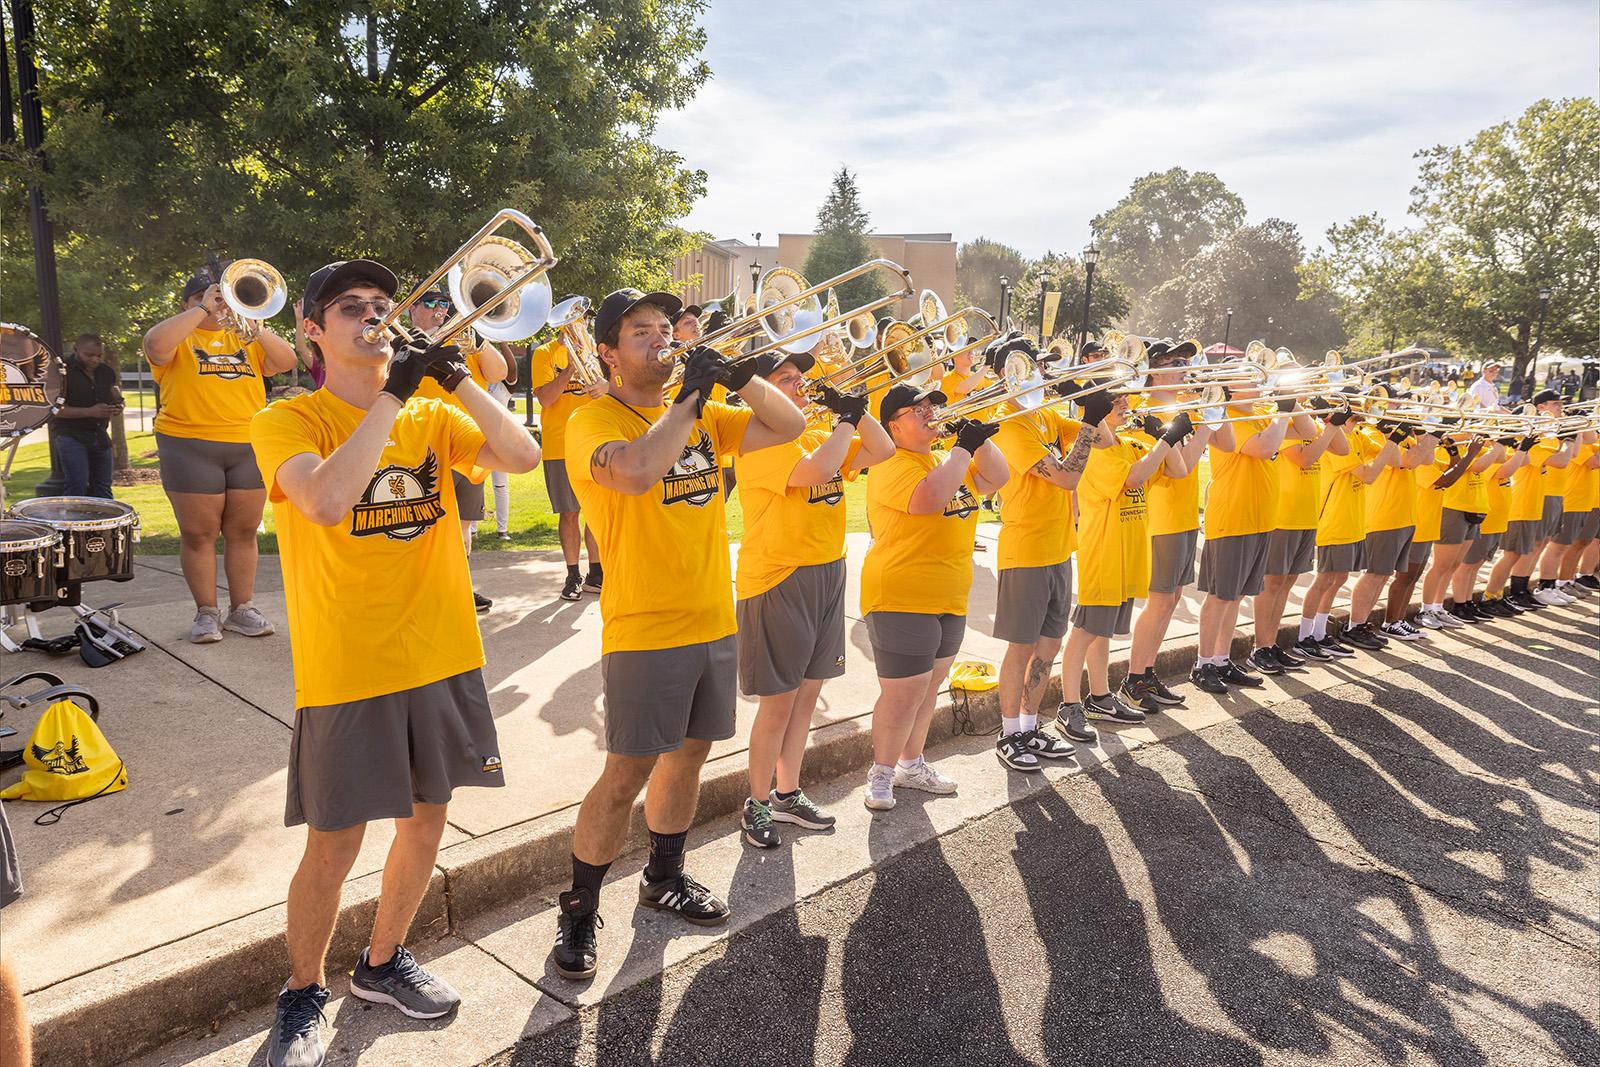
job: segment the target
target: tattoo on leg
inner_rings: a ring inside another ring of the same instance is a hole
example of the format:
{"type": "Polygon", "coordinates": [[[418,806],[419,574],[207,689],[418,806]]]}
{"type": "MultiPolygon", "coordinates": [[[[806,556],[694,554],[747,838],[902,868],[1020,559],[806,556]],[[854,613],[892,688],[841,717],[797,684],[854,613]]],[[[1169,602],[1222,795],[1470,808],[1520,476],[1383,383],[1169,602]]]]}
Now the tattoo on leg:
{"type": "Polygon", "coordinates": [[[1040,660],[1036,657],[1031,657],[1026,669],[1024,695],[1027,708],[1032,709],[1036,707],[1044,686],[1048,680],[1048,663],[1040,660]]]}

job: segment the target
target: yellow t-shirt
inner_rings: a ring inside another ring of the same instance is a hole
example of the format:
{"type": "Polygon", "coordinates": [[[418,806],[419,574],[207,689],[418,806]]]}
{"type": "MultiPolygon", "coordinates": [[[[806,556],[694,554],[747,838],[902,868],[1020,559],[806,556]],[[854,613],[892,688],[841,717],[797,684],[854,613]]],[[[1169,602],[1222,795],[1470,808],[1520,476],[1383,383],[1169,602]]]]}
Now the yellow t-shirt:
{"type": "MultiPolygon", "coordinates": [[[[479,343],[470,330],[456,337],[451,343],[460,349],[463,362],[467,365],[472,381],[482,388],[487,390],[488,384],[482,369],[479,343]]],[[[465,411],[464,406],[455,393],[445,390],[442,384],[430,376],[426,376],[421,381],[414,395],[427,399],[438,399],[465,411]]]]}
{"type": "Polygon", "coordinates": [[[1130,468],[1146,455],[1149,449],[1137,440],[1119,436],[1115,445],[1093,449],[1077,488],[1080,533],[1079,560],[1076,570],[1079,603],[1092,606],[1116,606],[1131,598],[1148,596],[1150,572],[1150,541],[1146,495],[1143,487],[1127,488],[1126,479],[1130,468]]]}
{"type": "MultiPolygon", "coordinates": [[[[1053,566],[1072,557],[1076,544],[1071,492],[1031,473],[1033,467],[1048,455],[1062,461],[1076,441],[1082,424],[1063,416],[1057,408],[1042,408],[1003,422],[993,440],[1005,458],[1010,477],[1000,496],[1001,527],[996,564],[1000,569],[1053,566]]],[[[1014,408],[1005,404],[1001,413],[1009,414],[1014,408]]]]}
{"type": "MultiPolygon", "coordinates": [[[[542,454],[545,461],[560,461],[566,459],[566,433],[569,420],[574,412],[591,399],[575,378],[571,378],[554,403],[541,409],[540,417],[542,454]]],[[[530,380],[533,388],[538,389],[551,382],[569,363],[568,351],[562,340],[558,338],[536,348],[530,358],[530,380]]]]}
{"type": "Polygon", "coordinates": [[[1276,529],[1289,530],[1316,530],[1321,498],[1321,467],[1329,455],[1326,451],[1308,466],[1303,467],[1288,455],[1288,449],[1293,446],[1302,446],[1308,443],[1305,439],[1286,437],[1284,444],[1273,461],[1279,486],[1276,514],[1276,529]]]}
{"type": "Polygon", "coordinates": [[[1479,530],[1480,536],[1505,533],[1508,525],[1511,501],[1511,479],[1501,480],[1494,479],[1491,472],[1487,484],[1487,497],[1488,505],[1485,519],[1479,530]]]}
{"type": "MultiPolygon", "coordinates": [[[[938,385],[938,390],[946,396],[948,404],[954,404],[979,389],[991,384],[991,380],[979,377],[974,385],[966,389],[957,389],[955,385],[968,375],[961,372],[952,370],[944,373],[938,385]]],[[[987,420],[996,413],[996,406],[990,405],[967,416],[982,421],[987,420]]]]}
{"type": "Polygon", "coordinates": [[[1558,449],[1554,439],[1546,439],[1535,443],[1529,450],[1529,462],[1513,474],[1512,487],[1511,521],[1533,521],[1541,518],[1543,502],[1542,478],[1545,461],[1558,449]]]}
{"type": "Polygon", "coordinates": [[[1439,448],[1434,462],[1421,465],[1414,469],[1417,491],[1416,516],[1416,527],[1413,537],[1413,544],[1423,544],[1435,542],[1440,537],[1444,493],[1434,486],[1451,464],[1443,450],[1439,448]]]}
{"type": "Polygon", "coordinates": [[[1489,479],[1487,470],[1473,471],[1469,466],[1460,478],[1444,492],[1443,503],[1446,508],[1466,513],[1486,514],[1488,507],[1487,483],[1489,479]]]}
{"type": "MultiPolygon", "coordinates": [[[[1205,516],[1205,535],[1207,539],[1266,532],[1276,528],[1280,476],[1271,459],[1263,460],[1244,455],[1243,448],[1247,442],[1271,426],[1272,419],[1263,417],[1231,424],[1237,448],[1234,452],[1226,452],[1213,445],[1209,446],[1212,480],[1208,488],[1205,516]]],[[[1251,414],[1250,410],[1231,405],[1226,412],[1229,416],[1251,414]]]]}
{"type": "Polygon", "coordinates": [[[467,560],[459,529],[451,468],[470,474],[485,438],[467,414],[436,400],[412,399],[399,411],[376,470],[352,512],[330,527],[314,523],[289,502],[275,481],[283,462],[303,452],[325,458],[347,440],[367,413],[323,389],[275,402],[255,416],[250,425],[250,439],[272,502],[286,595],[297,708],[355,701],[415,688],[483,666],[484,653],[472,602],[467,560]]]}
{"type": "Polygon", "coordinates": [[[1586,463],[1600,450],[1600,445],[1592,443],[1579,448],[1569,470],[1567,491],[1564,500],[1564,512],[1579,513],[1593,510],[1600,502],[1600,468],[1589,468],[1586,463]]]}
{"type": "Polygon", "coordinates": [[[242,444],[251,440],[251,420],[265,405],[264,349],[258,340],[242,346],[237,335],[228,331],[199,329],[192,332],[177,345],[174,359],[162,367],[152,364],[152,374],[160,394],[160,409],[152,422],[155,432],[174,437],[242,444]]]}
{"type": "MultiPolygon", "coordinates": [[[[1164,463],[1144,486],[1148,512],[1148,530],[1151,537],[1198,530],[1200,525],[1198,465],[1179,479],[1166,474],[1164,463]]],[[[1132,430],[1131,425],[1120,432],[1124,436],[1138,442],[1146,449],[1153,449],[1157,439],[1139,430],[1132,430]]],[[[1130,406],[1135,412],[1148,401],[1130,406]]],[[[1130,418],[1130,424],[1138,420],[1130,418]]]]}
{"type": "MultiPolygon", "coordinates": [[[[1413,470],[1396,465],[1385,466],[1369,489],[1366,508],[1366,527],[1368,532],[1404,529],[1416,525],[1417,485],[1413,470]]],[[[1407,446],[1397,446],[1403,452],[1407,446]]]]}
{"type": "MultiPolygon", "coordinates": [[[[1543,496],[1565,496],[1568,484],[1569,472],[1574,469],[1570,461],[1566,467],[1556,467],[1542,463],[1540,483],[1543,496]]],[[[1558,451],[1561,443],[1552,438],[1548,440],[1551,446],[1551,453],[1558,451]]]]}
{"type": "Polygon", "coordinates": [[[923,454],[898,448],[891,458],[871,468],[867,485],[868,516],[872,539],[866,555],[861,578],[861,610],[864,615],[873,611],[893,611],[929,614],[965,614],[972,577],[974,539],[980,503],[975,482],[976,460],[971,463],[954,497],[939,514],[913,515],[908,510],[912,494],[929,473],[948,458],[948,453],[923,454]]]}
{"type": "Polygon", "coordinates": [[[708,402],[677,462],[658,485],[635,497],[603,487],[594,480],[590,462],[597,447],[608,442],[636,440],[664,415],[666,407],[632,408],[611,395],[576,410],[567,426],[567,473],[607,568],[601,597],[602,653],[673,648],[717,640],[736,631],[720,462],[737,451],[753,412],[708,402]]]}
{"type": "Polygon", "coordinates": [[[1358,430],[1347,434],[1350,446],[1347,454],[1342,456],[1326,453],[1321,457],[1320,492],[1316,542],[1320,546],[1334,546],[1362,541],[1366,531],[1365,497],[1368,486],[1355,473],[1356,468],[1372,461],[1379,449],[1369,438],[1358,430]]]}
{"type": "MultiPolygon", "coordinates": [[[[762,594],[785,580],[798,567],[831,563],[844,557],[847,516],[843,482],[856,478],[855,473],[839,474],[818,486],[790,487],[789,478],[804,456],[819,449],[833,433],[831,427],[806,430],[796,441],[734,457],[734,467],[745,518],[745,536],[739,551],[734,594],[741,600],[762,594]]],[[[860,438],[855,437],[847,450],[843,467],[847,471],[860,449],[860,438]]]]}

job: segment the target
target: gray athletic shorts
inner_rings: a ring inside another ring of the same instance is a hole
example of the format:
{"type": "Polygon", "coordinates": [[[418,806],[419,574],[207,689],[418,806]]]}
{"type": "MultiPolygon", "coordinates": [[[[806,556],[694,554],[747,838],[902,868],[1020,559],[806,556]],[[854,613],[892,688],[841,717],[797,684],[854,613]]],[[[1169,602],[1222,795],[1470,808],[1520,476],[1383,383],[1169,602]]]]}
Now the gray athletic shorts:
{"type": "Polygon", "coordinates": [[[377,820],[411,818],[413,803],[446,804],[456,787],[504,785],[496,728],[480,668],[421,686],[347,703],[300,708],[296,713],[290,747],[285,826],[307,824],[319,831],[339,830],[377,820]]]}
{"type": "Polygon", "coordinates": [[[911,677],[931,672],[937,659],[954,656],[959,650],[966,627],[966,615],[917,613],[892,611],[873,611],[865,616],[877,674],[881,678],[893,679],[911,677]]]}
{"type": "Polygon", "coordinates": [[[17,855],[4,808],[4,804],[0,802],[0,909],[5,907],[20,897],[23,891],[17,855]]]}
{"type": "Polygon", "coordinates": [[[1350,543],[1338,545],[1317,545],[1317,573],[1357,572],[1365,569],[1366,557],[1366,545],[1364,540],[1350,543]]]}
{"type": "Polygon", "coordinates": [[[1542,519],[1508,521],[1507,529],[1501,538],[1500,547],[1507,552],[1521,555],[1533,552],[1541,538],[1542,519]]]}
{"type": "Polygon", "coordinates": [[[1594,535],[1586,531],[1590,529],[1595,514],[1593,510],[1581,512],[1563,512],[1557,531],[1553,536],[1553,540],[1560,545],[1569,546],[1588,539],[1594,535]]]}
{"type": "Polygon", "coordinates": [[[1434,542],[1430,541],[1424,542],[1413,541],[1410,547],[1408,559],[1409,569],[1415,568],[1425,565],[1431,557],[1434,542]]]}
{"type": "Polygon", "coordinates": [[[251,445],[247,442],[241,443],[221,442],[171,436],[157,432],[155,436],[162,487],[168,492],[207,494],[221,494],[230,489],[264,489],[264,482],[251,445]]]}
{"type": "Polygon", "coordinates": [[[1481,564],[1490,560],[1500,548],[1503,534],[1481,534],[1472,542],[1466,554],[1464,562],[1471,565],[1481,564]]]}
{"type": "Polygon", "coordinates": [[[1073,611],[1072,625],[1099,637],[1107,638],[1130,634],[1134,601],[1131,597],[1119,605],[1084,605],[1080,603],[1073,611]]]}
{"type": "Polygon", "coordinates": [[[615,755],[648,756],[676,750],[688,739],[719,741],[735,735],[737,648],[735,634],[713,641],[666,649],[613,652],[602,656],[601,671],[605,705],[607,751],[615,755]]]}
{"type": "Polygon", "coordinates": [[[846,565],[843,559],[829,563],[799,567],[773,589],[737,602],[738,678],[741,692],[748,696],[768,696],[792,692],[806,679],[823,680],[844,675],[846,648],[844,614],[846,565]]]}
{"type": "Polygon", "coordinates": [[[552,511],[558,514],[580,512],[580,506],[570,481],[564,460],[545,460],[543,464],[544,477],[552,511]]]}
{"type": "Polygon", "coordinates": [[[1270,536],[1267,532],[1206,539],[1202,547],[1198,570],[1198,590],[1229,601],[1259,594],[1266,568],[1270,536]]]}
{"type": "Polygon", "coordinates": [[[1467,513],[1446,506],[1442,511],[1440,536],[1436,542],[1441,545],[1455,545],[1474,540],[1477,536],[1480,522],[1467,522],[1467,513]]]}
{"type": "Polygon", "coordinates": [[[1060,639],[1067,632],[1072,606],[1072,563],[1070,559],[1054,566],[1004,568],[999,571],[998,594],[992,636],[1008,643],[1031,644],[1042,638],[1060,639]]]}
{"type": "Polygon", "coordinates": [[[474,483],[461,472],[451,470],[455,491],[459,517],[463,521],[482,521],[485,513],[485,483],[474,483]]]}
{"type": "Polygon", "coordinates": [[[1543,498],[1541,518],[1541,538],[1551,538],[1556,534],[1563,514],[1563,497],[1555,495],[1547,495],[1543,498]]]}
{"type": "Polygon", "coordinates": [[[1194,582],[1198,537],[1198,529],[1151,536],[1151,574],[1149,588],[1151,593],[1174,593],[1194,582]]]}
{"type": "Polygon", "coordinates": [[[1312,572],[1314,566],[1316,542],[1316,531],[1312,529],[1302,530],[1281,529],[1272,531],[1268,536],[1268,554],[1265,574],[1272,576],[1296,576],[1312,572]]]}
{"type": "Polygon", "coordinates": [[[1368,574],[1389,575],[1408,569],[1410,553],[1415,526],[1402,528],[1369,532],[1365,539],[1366,554],[1365,569],[1368,574]]]}
{"type": "Polygon", "coordinates": [[[1579,540],[1586,540],[1600,538],[1600,507],[1584,513],[1586,517],[1579,529],[1579,540]]]}

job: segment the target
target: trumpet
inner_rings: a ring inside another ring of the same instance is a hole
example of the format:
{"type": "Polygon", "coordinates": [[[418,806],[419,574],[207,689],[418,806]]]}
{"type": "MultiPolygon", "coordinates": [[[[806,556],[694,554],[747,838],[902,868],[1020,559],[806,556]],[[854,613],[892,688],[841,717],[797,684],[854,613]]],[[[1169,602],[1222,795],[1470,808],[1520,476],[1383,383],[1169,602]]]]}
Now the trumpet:
{"type": "Polygon", "coordinates": [[[606,374],[598,356],[595,342],[588,326],[591,309],[590,302],[583,296],[573,296],[551,308],[546,325],[558,332],[569,354],[573,378],[587,390],[605,382],[606,374]]]}
{"type": "Polygon", "coordinates": [[[546,275],[559,262],[542,230],[525,213],[504,207],[389,312],[381,322],[366,326],[361,336],[372,345],[387,335],[405,333],[397,325],[400,318],[442,278],[446,278],[453,304],[459,310],[431,340],[443,345],[470,327],[492,341],[517,341],[531,336],[548,323],[551,307],[551,290],[546,275]],[[538,251],[536,255],[517,242],[494,235],[496,230],[509,222],[519,228],[538,251]]]}
{"type": "Polygon", "coordinates": [[[287,300],[287,287],[280,272],[264,260],[249,258],[233,260],[224,267],[215,255],[209,255],[202,274],[219,286],[226,309],[216,317],[223,329],[238,336],[243,343],[248,344],[258,336],[263,321],[272,317],[282,310],[287,300]]]}

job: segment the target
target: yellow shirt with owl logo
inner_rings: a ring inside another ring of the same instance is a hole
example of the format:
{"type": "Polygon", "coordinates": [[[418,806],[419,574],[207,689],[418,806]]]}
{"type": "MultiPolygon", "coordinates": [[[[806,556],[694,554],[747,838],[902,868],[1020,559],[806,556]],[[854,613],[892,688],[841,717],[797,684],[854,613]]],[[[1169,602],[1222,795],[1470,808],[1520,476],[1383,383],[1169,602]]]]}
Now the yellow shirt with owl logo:
{"type": "MultiPolygon", "coordinates": [[[[828,441],[833,429],[808,429],[796,441],[734,457],[734,468],[745,517],[745,537],[739,551],[734,594],[741,600],[762,594],[784,581],[799,567],[831,563],[844,557],[847,513],[844,497],[844,481],[855,479],[855,474],[836,473],[832,479],[815,486],[791,486],[788,482],[798,462],[828,441]]],[[[858,436],[847,449],[842,469],[847,470],[861,448],[858,436]]]]}
{"type": "Polygon", "coordinates": [[[367,413],[324,389],[275,402],[252,419],[249,436],[273,507],[286,594],[297,708],[318,707],[404,691],[481,667],[485,658],[472,602],[467,560],[458,524],[451,468],[470,475],[486,438],[465,412],[437,400],[412,399],[399,411],[378,464],[358,504],[331,527],[316,524],[290,502],[276,482],[276,473],[285,461],[304,452],[325,459],[348,439],[367,413]]]}
{"type": "Polygon", "coordinates": [[[908,511],[912,495],[929,473],[949,456],[946,452],[920,453],[898,448],[892,457],[870,469],[867,488],[868,518],[872,541],[865,558],[861,580],[861,610],[965,615],[972,578],[974,540],[980,504],[975,482],[976,462],[971,463],[955,495],[940,512],[915,516],[908,511]]]}
{"type": "Polygon", "coordinates": [[[1077,487],[1079,544],[1077,569],[1078,603],[1088,606],[1118,606],[1128,599],[1148,596],[1150,570],[1149,514],[1144,486],[1128,487],[1126,481],[1130,469],[1148,453],[1148,448],[1135,438],[1118,436],[1115,445],[1093,448],[1077,487]]]}
{"type": "Polygon", "coordinates": [[[737,453],[752,411],[708,401],[680,457],[664,478],[641,495],[627,495],[595,482],[590,461],[601,444],[638,439],[667,412],[665,406],[633,408],[609,394],[576,410],[566,428],[567,474],[605,562],[606,576],[600,599],[603,653],[672,648],[715,641],[736,630],[720,461],[737,453]]]}
{"type": "MultiPolygon", "coordinates": [[[[563,461],[566,457],[566,427],[573,413],[591,399],[574,374],[568,381],[562,392],[551,405],[540,407],[541,447],[544,461],[563,461]]],[[[530,380],[532,388],[539,389],[551,382],[570,362],[569,351],[564,341],[558,337],[534,350],[530,358],[530,380]]]]}
{"type": "Polygon", "coordinates": [[[160,407],[152,425],[155,432],[174,437],[241,444],[251,440],[251,420],[265,406],[264,350],[258,340],[244,345],[237,334],[228,331],[199,329],[190,333],[177,346],[173,360],[164,365],[150,365],[159,391],[160,407]]]}

